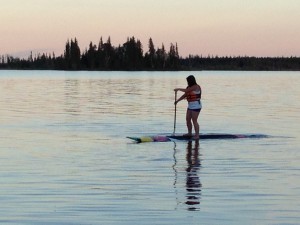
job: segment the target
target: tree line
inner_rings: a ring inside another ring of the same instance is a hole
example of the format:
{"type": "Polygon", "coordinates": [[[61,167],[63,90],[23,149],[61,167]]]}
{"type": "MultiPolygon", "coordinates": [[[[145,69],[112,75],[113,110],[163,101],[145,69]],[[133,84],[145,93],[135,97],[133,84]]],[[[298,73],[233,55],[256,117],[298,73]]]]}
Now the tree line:
{"type": "Polygon", "coordinates": [[[171,43],[167,51],[163,43],[160,47],[155,47],[152,38],[148,39],[148,50],[144,53],[141,41],[133,37],[128,38],[124,44],[117,46],[112,46],[110,36],[105,43],[101,37],[97,45],[91,42],[87,48],[83,51],[80,49],[77,38],[66,41],[64,52],[62,55],[56,57],[54,53],[46,53],[33,55],[32,52],[27,59],[22,59],[6,55],[0,55],[0,69],[4,69],[61,70],[119,70],[138,71],[142,70],[157,71],[172,70],[176,71],[181,70],[300,70],[300,57],[247,57],[249,56],[227,57],[190,55],[184,58],[179,56],[178,45],[171,43]]]}
{"type": "Polygon", "coordinates": [[[252,57],[244,56],[232,57],[224,56],[226,57],[210,56],[204,57],[196,55],[198,56],[191,56],[181,60],[181,64],[182,68],[188,68],[192,70],[230,70],[253,71],[300,71],[300,57],[290,56],[292,57],[252,57]]]}
{"type": "Polygon", "coordinates": [[[180,63],[177,43],[175,44],[171,43],[168,52],[163,43],[161,47],[155,48],[152,38],[149,39],[148,46],[148,51],[144,53],[141,41],[134,37],[128,38],[124,44],[116,47],[112,45],[110,36],[105,43],[101,37],[97,45],[91,42],[88,47],[82,53],[76,38],[67,41],[65,47],[64,54],[56,57],[54,53],[50,54],[38,54],[34,56],[32,54],[26,59],[15,58],[11,56],[0,56],[0,69],[31,69],[76,70],[180,70],[180,63]]]}

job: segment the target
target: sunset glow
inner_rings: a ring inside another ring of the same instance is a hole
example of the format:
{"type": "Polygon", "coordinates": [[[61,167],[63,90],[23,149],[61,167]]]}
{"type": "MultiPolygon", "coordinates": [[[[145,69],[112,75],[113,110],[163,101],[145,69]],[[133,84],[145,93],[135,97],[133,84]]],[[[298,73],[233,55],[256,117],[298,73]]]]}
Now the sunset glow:
{"type": "Polygon", "coordinates": [[[0,54],[15,54],[33,51],[63,53],[65,43],[69,39],[76,37],[82,50],[88,47],[90,41],[97,44],[101,36],[105,42],[110,35],[112,44],[116,46],[125,42],[128,37],[134,36],[142,41],[144,52],[148,50],[148,39],[152,38],[156,46],[161,46],[162,42],[167,47],[172,43],[178,42],[179,54],[183,56],[194,55],[245,56],[300,56],[300,13],[300,0],[212,0],[208,1],[202,0],[154,0],[150,1],[142,0],[48,0],[12,0],[8,1],[0,0],[1,5],[0,12],[0,54]]]}

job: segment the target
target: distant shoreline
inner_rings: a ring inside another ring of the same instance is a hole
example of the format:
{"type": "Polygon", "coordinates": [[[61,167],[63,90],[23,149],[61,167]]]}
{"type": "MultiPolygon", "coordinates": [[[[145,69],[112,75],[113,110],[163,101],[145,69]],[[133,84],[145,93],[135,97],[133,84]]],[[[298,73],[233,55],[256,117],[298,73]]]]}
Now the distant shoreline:
{"type": "Polygon", "coordinates": [[[151,38],[149,40],[147,52],[143,53],[143,47],[140,41],[134,37],[128,38],[124,44],[117,47],[111,45],[110,36],[105,44],[101,37],[98,46],[92,43],[82,52],[79,47],[77,39],[72,39],[67,41],[63,55],[57,56],[53,53],[46,53],[34,55],[32,54],[26,59],[15,58],[9,55],[0,55],[0,69],[13,70],[50,70],[73,71],[199,71],[203,70],[228,71],[300,71],[300,57],[293,56],[289,57],[259,57],[239,56],[235,57],[227,56],[208,56],[190,55],[184,58],[179,56],[177,43],[175,44],[171,43],[168,52],[163,44],[156,49],[151,38]]]}
{"type": "Polygon", "coordinates": [[[112,67],[108,68],[87,68],[79,66],[75,68],[65,68],[64,66],[57,66],[55,61],[61,61],[59,65],[63,64],[64,59],[60,58],[44,60],[38,58],[34,61],[28,63],[28,60],[14,59],[8,63],[0,63],[0,70],[47,70],[70,71],[154,71],[204,71],[202,70],[211,71],[300,71],[300,57],[280,58],[270,57],[266,58],[244,57],[234,57],[201,58],[197,56],[195,57],[183,58],[179,58],[175,68],[166,67],[164,68],[155,68],[151,69],[143,66],[137,67],[131,67],[127,66],[120,68],[116,68],[112,67]]]}

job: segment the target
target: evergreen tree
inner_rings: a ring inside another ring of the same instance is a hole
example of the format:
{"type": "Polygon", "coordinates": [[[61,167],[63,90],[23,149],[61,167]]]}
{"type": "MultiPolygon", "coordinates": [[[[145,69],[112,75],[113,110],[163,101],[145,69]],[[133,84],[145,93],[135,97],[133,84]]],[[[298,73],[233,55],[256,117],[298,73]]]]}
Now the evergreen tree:
{"type": "Polygon", "coordinates": [[[168,61],[167,59],[168,67],[168,68],[173,69],[174,67],[176,55],[175,47],[171,42],[170,49],[168,55],[168,61]]]}
{"type": "Polygon", "coordinates": [[[71,53],[70,48],[71,50],[69,39],[66,44],[64,53],[65,65],[65,69],[69,69],[71,66],[70,67],[71,63],[71,53]]]}
{"type": "Polygon", "coordinates": [[[156,69],[161,70],[165,70],[166,66],[166,62],[167,56],[164,45],[163,43],[161,49],[159,48],[157,49],[156,54],[157,58],[156,63],[156,69]]]}
{"type": "Polygon", "coordinates": [[[78,45],[77,39],[75,37],[75,41],[71,40],[70,52],[71,62],[71,68],[69,69],[73,70],[77,70],[80,69],[80,60],[81,56],[80,49],[78,45]]]}
{"type": "Polygon", "coordinates": [[[143,56],[142,44],[141,43],[139,40],[135,41],[135,37],[131,37],[133,38],[128,38],[126,43],[123,44],[124,54],[124,61],[128,70],[139,70],[142,68],[143,56]]]}
{"type": "Polygon", "coordinates": [[[87,52],[87,68],[91,70],[94,70],[95,68],[96,62],[96,58],[97,50],[96,52],[97,47],[95,44],[94,46],[92,42],[90,42],[89,48],[87,52]]]}
{"type": "Polygon", "coordinates": [[[147,53],[145,55],[145,64],[146,68],[148,68],[152,70],[155,68],[156,53],[155,48],[153,43],[152,38],[150,38],[148,43],[148,47],[149,49],[147,53]]]}
{"type": "Polygon", "coordinates": [[[104,69],[112,69],[113,52],[113,48],[111,44],[111,40],[109,36],[108,39],[106,43],[104,44],[103,45],[104,66],[104,69]]]}
{"type": "Polygon", "coordinates": [[[99,69],[103,69],[104,67],[105,56],[104,53],[104,46],[102,37],[101,36],[98,44],[97,55],[96,60],[97,68],[99,69]]]}

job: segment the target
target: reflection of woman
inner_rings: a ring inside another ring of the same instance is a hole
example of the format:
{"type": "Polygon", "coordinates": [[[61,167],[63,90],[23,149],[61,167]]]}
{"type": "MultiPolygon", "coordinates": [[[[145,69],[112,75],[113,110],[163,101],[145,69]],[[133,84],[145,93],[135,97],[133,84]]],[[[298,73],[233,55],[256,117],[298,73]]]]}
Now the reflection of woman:
{"type": "Polygon", "coordinates": [[[192,122],[193,122],[195,133],[195,139],[199,139],[199,130],[198,117],[200,113],[202,107],[201,100],[201,95],[202,91],[200,85],[198,85],[194,76],[192,75],[191,75],[186,78],[187,79],[188,87],[186,88],[176,88],[175,87],[174,92],[181,91],[185,93],[177,100],[176,100],[174,104],[176,104],[180,101],[186,98],[188,102],[188,106],[186,114],[186,123],[188,131],[187,136],[192,136],[192,122]]]}
{"type": "Polygon", "coordinates": [[[188,166],[186,170],[187,174],[186,175],[186,188],[187,192],[186,199],[187,197],[186,203],[188,206],[188,210],[195,210],[200,209],[195,206],[200,204],[201,187],[202,187],[198,174],[198,172],[201,166],[201,163],[199,157],[199,141],[197,140],[196,139],[194,149],[192,145],[193,141],[189,141],[187,147],[187,151],[186,158],[188,166]]]}

